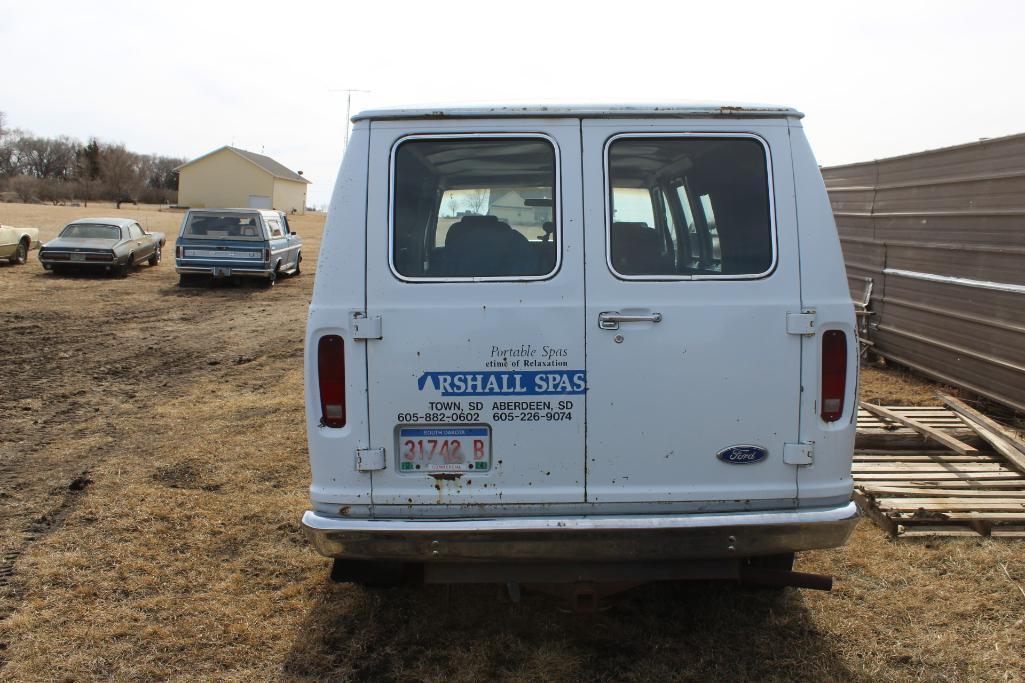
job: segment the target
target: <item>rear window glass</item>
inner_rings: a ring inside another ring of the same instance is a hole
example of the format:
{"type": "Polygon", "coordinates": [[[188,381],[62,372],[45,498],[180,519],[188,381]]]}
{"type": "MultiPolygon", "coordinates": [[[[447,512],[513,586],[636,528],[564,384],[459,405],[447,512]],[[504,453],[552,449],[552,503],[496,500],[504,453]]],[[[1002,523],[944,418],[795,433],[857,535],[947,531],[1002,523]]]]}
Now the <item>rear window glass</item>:
{"type": "Polygon", "coordinates": [[[413,278],[526,278],[547,276],[555,270],[558,259],[555,150],[549,141],[536,138],[470,138],[406,140],[397,147],[394,162],[392,222],[392,265],[400,276],[413,278]]]}
{"type": "Polygon", "coordinates": [[[116,226],[96,224],[75,224],[67,226],[61,233],[59,237],[68,238],[91,239],[117,240],[121,240],[121,229],[116,226]]]}
{"type": "Polygon", "coordinates": [[[774,255],[767,160],[763,144],[750,138],[675,138],[622,138],[611,142],[608,153],[610,195],[609,256],[614,272],[628,276],[668,276],[673,277],[762,275],[771,269],[774,255]]]}
{"type": "Polygon", "coordinates": [[[182,233],[183,237],[214,239],[226,239],[224,238],[263,240],[263,235],[258,217],[254,215],[245,215],[210,212],[193,212],[189,216],[182,233]]]}

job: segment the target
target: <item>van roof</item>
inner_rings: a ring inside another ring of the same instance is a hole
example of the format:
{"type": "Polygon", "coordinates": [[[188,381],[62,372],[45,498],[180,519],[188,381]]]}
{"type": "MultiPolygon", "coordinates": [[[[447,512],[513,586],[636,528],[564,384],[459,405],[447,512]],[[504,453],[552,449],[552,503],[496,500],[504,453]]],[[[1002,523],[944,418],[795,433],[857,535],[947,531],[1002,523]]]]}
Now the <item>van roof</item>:
{"type": "Polygon", "coordinates": [[[671,103],[567,104],[518,104],[403,106],[366,110],[358,113],[351,118],[353,122],[362,120],[455,118],[570,117],[618,118],[651,117],[680,118],[687,117],[800,118],[804,115],[794,108],[777,105],[730,102],[677,102],[671,103]]]}

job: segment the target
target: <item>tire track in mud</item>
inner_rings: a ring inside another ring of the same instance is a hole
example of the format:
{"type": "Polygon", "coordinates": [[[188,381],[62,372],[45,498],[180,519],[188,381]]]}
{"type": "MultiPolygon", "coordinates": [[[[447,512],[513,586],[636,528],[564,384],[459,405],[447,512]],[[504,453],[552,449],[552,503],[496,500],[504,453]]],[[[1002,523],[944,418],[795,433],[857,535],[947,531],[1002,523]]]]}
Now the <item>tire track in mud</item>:
{"type": "MultiPolygon", "coordinates": [[[[30,277],[24,291],[11,301],[11,310],[0,312],[0,349],[10,350],[3,368],[4,393],[0,403],[0,570],[0,624],[18,609],[18,560],[37,542],[58,529],[86,493],[97,466],[131,449],[146,449],[149,436],[148,409],[187,386],[194,378],[216,376],[230,383],[234,364],[294,351],[301,367],[301,346],[295,347],[296,327],[303,326],[313,278],[288,281],[268,292],[246,287],[220,287],[209,290],[178,290],[168,270],[152,272],[145,270],[126,280],[91,278],[71,282],[54,276],[30,277]],[[68,297],[54,296],[51,288],[72,292],[68,297]],[[119,298],[110,294],[113,289],[123,290],[119,298]]],[[[4,664],[4,643],[0,639],[0,672],[4,664]]]]}

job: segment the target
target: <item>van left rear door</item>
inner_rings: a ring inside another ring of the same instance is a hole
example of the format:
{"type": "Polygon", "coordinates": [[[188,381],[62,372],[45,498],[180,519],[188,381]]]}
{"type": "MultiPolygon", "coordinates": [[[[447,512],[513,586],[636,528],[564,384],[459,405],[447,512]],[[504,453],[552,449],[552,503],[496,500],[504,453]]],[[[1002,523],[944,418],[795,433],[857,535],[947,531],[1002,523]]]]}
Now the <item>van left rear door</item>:
{"type": "Polygon", "coordinates": [[[386,507],[431,504],[431,514],[441,513],[444,505],[582,502],[584,498],[584,337],[582,204],[579,158],[579,120],[372,122],[367,228],[367,308],[372,338],[367,349],[371,447],[384,454],[383,467],[372,472],[372,500],[377,514],[387,514],[386,507]]]}

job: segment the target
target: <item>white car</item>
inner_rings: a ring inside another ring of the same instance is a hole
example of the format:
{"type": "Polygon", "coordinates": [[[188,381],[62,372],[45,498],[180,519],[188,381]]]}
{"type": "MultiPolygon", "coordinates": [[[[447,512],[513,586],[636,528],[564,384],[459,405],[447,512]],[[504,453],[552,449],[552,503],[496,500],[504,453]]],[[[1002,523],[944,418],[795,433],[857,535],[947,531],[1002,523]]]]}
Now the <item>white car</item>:
{"type": "Polygon", "coordinates": [[[18,228],[8,225],[0,224],[0,259],[7,259],[11,264],[22,265],[26,263],[29,251],[40,247],[38,228],[18,228]]]}
{"type": "Polygon", "coordinates": [[[378,110],[357,115],[326,223],[306,333],[306,405],[313,508],[302,518],[305,531],[322,554],[335,558],[334,578],[370,582],[415,572],[432,582],[628,581],[661,578],[733,578],[755,583],[827,587],[830,579],[792,572],[794,551],[842,546],[857,522],[851,473],[858,367],[855,322],[837,233],[821,177],[796,111],[783,106],[707,105],[518,106],[378,110]]]}

